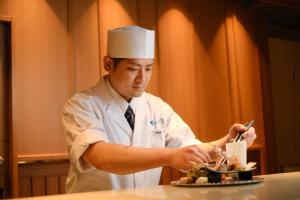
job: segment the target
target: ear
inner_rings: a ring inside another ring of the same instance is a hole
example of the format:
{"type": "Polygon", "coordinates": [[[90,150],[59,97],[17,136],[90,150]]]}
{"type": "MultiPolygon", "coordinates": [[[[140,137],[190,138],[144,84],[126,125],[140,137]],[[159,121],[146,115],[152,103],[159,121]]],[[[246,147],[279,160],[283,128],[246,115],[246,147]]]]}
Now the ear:
{"type": "Polygon", "coordinates": [[[106,56],[104,58],[104,69],[109,72],[113,69],[113,64],[114,64],[112,59],[110,58],[112,57],[106,56]]]}

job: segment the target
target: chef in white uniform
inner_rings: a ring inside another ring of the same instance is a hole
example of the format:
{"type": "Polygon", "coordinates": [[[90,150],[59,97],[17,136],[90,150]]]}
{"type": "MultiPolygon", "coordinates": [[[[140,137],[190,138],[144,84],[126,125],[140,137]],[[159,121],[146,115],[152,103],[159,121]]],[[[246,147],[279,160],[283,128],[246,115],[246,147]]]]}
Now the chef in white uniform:
{"type": "MultiPolygon", "coordinates": [[[[155,36],[154,31],[135,26],[127,26],[108,31],[107,55],[104,59],[104,68],[108,72],[96,85],[91,88],[76,94],[65,104],[62,114],[62,119],[70,160],[70,168],[66,185],[66,192],[79,192],[159,185],[162,167],[168,166],[183,170],[189,169],[196,163],[208,162],[215,157],[214,148],[207,143],[203,143],[196,139],[191,129],[174,111],[169,105],[159,98],[144,91],[151,77],[153,67],[155,36]]],[[[234,124],[223,138],[212,142],[217,147],[224,148],[225,144],[234,138],[238,132],[247,130],[242,124],[234,124]]],[[[255,132],[252,127],[244,135],[248,145],[252,144],[256,136],[255,132]]]]}

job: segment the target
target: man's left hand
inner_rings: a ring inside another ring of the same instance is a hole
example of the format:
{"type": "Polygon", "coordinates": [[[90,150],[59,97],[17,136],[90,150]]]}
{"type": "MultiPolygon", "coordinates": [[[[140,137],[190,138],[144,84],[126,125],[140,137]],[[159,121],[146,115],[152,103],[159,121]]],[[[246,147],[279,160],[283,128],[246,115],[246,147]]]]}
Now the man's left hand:
{"type": "Polygon", "coordinates": [[[247,142],[247,146],[248,146],[252,145],[254,141],[257,136],[253,127],[249,128],[248,132],[247,130],[246,132],[247,128],[244,126],[246,125],[235,123],[237,124],[232,125],[230,129],[229,130],[228,138],[228,142],[232,142],[237,135],[238,133],[243,132],[243,139],[247,142]]]}

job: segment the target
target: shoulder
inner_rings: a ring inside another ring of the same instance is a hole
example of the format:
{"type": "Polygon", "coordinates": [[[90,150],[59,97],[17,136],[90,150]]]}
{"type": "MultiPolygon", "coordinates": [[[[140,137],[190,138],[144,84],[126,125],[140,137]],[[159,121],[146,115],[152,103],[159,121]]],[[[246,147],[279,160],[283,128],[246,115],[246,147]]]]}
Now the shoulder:
{"type": "Polygon", "coordinates": [[[100,104],[104,102],[109,102],[111,97],[110,96],[107,89],[104,78],[101,78],[98,83],[91,87],[85,90],[83,90],[74,94],[71,98],[68,99],[64,106],[64,108],[68,107],[81,106],[86,106],[84,107],[90,106],[93,104],[97,103],[97,106],[100,102],[100,104]]]}
{"type": "Polygon", "coordinates": [[[147,102],[149,106],[150,106],[158,110],[165,112],[173,112],[173,110],[170,105],[163,100],[159,97],[146,92],[144,92],[143,96],[147,102]]]}
{"type": "Polygon", "coordinates": [[[161,98],[152,94],[145,92],[143,93],[143,97],[147,102],[157,104],[166,104],[161,98]]]}
{"type": "Polygon", "coordinates": [[[87,110],[91,109],[95,101],[101,101],[101,97],[95,92],[95,86],[88,89],[75,93],[72,97],[68,99],[64,105],[63,109],[64,111],[69,110],[78,110],[83,109],[87,110]]]}
{"type": "Polygon", "coordinates": [[[87,111],[90,106],[89,105],[89,99],[90,97],[84,93],[82,92],[81,92],[74,94],[70,99],[69,98],[65,104],[64,104],[62,112],[63,114],[72,113],[76,113],[80,112],[87,111]]]}

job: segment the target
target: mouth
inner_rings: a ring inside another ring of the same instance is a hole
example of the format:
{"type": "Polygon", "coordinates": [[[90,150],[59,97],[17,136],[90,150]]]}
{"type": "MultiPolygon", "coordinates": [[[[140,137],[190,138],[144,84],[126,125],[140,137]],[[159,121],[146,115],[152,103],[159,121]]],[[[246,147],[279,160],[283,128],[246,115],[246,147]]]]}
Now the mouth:
{"type": "Polygon", "coordinates": [[[143,89],[143,87],[141,86],[133,86],[134,89],[143,89]]]}

